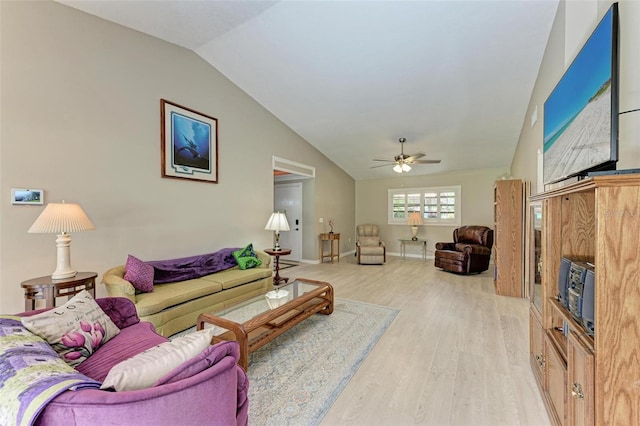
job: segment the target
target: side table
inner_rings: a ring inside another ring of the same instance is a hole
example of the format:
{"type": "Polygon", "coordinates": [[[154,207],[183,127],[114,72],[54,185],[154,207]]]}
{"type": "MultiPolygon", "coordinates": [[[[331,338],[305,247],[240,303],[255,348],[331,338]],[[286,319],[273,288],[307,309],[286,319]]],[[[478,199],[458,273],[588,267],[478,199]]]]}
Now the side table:
{"type": "Polygon", "coordinates": [[[406,239],[399,239],[401,246],[401,255],[402,259],[406,259],[406,246],[407,244],[411,245],[413,244],[422,246],[422,258],[425,262],[426,260],[427,244],[427,240],[423,240],[419,239],[418,240],[406,239]]]}
{"type": "Polygon", "coordinates": [[[78,272],[74,277],[56,280],[52,279],[50,275],[31,279],[21,283],[22,288],[24,288],[25,307],[25,311],[34,310],[35,308],[36,300],[44,300],[47,308],[55,307],[57,297],[67,296],[68,299],[83,290],[89,291],[95,299],[95,280],[98,274],[94,272],[78,272]]]}
{"type": "Polygon", "coordinates": [[[279,256],[285,256],[291,254],[291,249],[281,248],[280,250],[264,249],[264,252],[274,257],[275,259],[275,270],[274,285],[280,285],[281,282],[287,283],[289,278],[280,277],[279,272],[279,256]]]}
{"type": "Polygon", "coordinates": [[[321,263],[324,263],[324,258],[328,257],[332,264],[335,257],[339,263],[340,255],[340,233],[321,233],[320,236],[320,243],[321,263]],[[330,252],[327,254],[325,254],[324,249],[324,242],[329,240],[330,252]],[[338,251],[334,252],[334,241],[338,242],[337,243],[337,250],[338,251]]]}

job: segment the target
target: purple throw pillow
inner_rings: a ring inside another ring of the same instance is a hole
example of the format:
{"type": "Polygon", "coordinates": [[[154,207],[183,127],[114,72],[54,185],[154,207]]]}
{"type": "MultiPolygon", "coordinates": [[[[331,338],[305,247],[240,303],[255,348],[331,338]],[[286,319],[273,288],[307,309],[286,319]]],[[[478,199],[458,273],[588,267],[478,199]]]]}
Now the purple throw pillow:
{"type": "Polygon", "coordinates": [[[154,268],[137,258],[129,254],[127,260],[125,267],[125,272],[124,279],[128,281],[138,290],[142,292],[153,292],[154,268]]]}

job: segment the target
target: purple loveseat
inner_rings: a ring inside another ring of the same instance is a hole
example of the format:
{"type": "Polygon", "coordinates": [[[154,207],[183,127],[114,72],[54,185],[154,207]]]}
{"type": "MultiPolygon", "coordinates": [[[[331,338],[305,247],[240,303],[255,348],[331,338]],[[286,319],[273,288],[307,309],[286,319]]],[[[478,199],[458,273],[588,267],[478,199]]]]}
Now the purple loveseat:
{"type": "MultiPolygon", "coordinates": [[[[239,357],[239,348],[237,342],[223,342],[209,347],[194,359],[188,361],[161,380],[162,384],[147,389],[116,392],[92,389],[64,392],[53,399],[37,418],[36,425],[186,425],[246,425],[248,420],[248,380],[245,372],[237,364],[239,357]]],[[[102,382],[112,366],[134,355],[169,340],[156,333],[150,323],[140,321],[133,303],[125,298],[104,298],[95,300],[122,332],[101,347],[76,369],[91,378],[102,382]]],[[[28,316],[45,310],[40,310],[17,314],[21,316],[28,316]]]]}

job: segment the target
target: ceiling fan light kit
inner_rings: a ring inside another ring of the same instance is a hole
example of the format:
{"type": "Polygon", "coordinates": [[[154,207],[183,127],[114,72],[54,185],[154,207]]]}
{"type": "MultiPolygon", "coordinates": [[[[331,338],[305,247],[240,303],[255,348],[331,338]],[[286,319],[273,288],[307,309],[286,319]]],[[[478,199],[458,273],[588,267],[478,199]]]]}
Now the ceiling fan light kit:
{"type": "Polygon", "coordinates": [[[379,161],[389,163],[377,166],[371,166],[373,168],[389,166],[393,165],[393,171],[400,174],[404,172],[408,172],[413,168],[409,165],[416,164],[436,164],[442,162],[439,160],[422,160],[421,158],[425,156],[425,154],[421,153],[410,155],[405,155],[403,149],[403,145],[406,140],[405,138],[398,138],[401,145],[401,152],[399,155],[395,156],[393,160],[381,159],[373,159],[373,161],[379,161]]]}
{"type": "Polygon", "coordinates": [[[412,169],[411,168],[408,164],[402,163],[403,164],[397,163],[393,168],[394,171],[398,173],[408,172],[412,169]]]}

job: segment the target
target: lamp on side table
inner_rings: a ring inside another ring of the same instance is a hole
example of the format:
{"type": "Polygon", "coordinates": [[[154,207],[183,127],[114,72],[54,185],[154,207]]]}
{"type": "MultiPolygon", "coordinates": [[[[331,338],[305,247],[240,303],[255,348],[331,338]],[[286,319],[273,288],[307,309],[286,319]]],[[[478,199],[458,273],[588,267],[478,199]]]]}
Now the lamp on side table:
{"type": "Polygon", "coordinates": [[[56,269],[51,276],[52,280],[65,279],[76,277],[77,271],[70,266],[70,251],[71,239],[70,232],[74,232],[90,230],[94,230],[95,227],[78,204],[68,204],[63,201],[62,203],[49,203],[29,229],[27,233],[54,233],[58,234],[56,239],[57,253],[57,264],[56,269]]]}
{"type": "Polygon", "coordinates": [[[412,238],[410,238],[414,241],[418,241],[417,235],[418,229],[418,225],[422,225],[424,222],[422,217],[420,213],[416,212],[413,212],[409,214],[408,219],[408,224],[411,225],[412,234],[412,238]]]}

